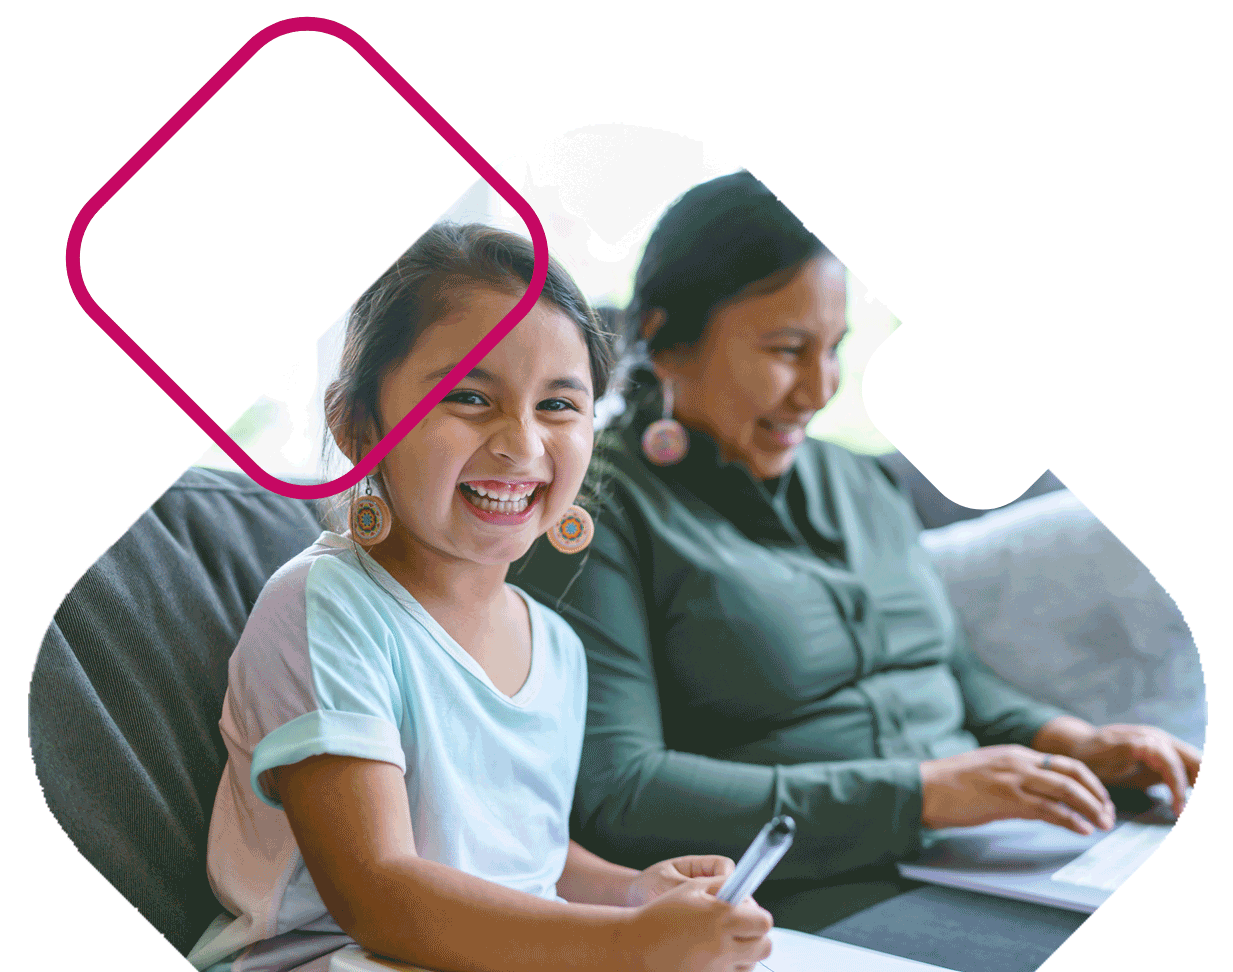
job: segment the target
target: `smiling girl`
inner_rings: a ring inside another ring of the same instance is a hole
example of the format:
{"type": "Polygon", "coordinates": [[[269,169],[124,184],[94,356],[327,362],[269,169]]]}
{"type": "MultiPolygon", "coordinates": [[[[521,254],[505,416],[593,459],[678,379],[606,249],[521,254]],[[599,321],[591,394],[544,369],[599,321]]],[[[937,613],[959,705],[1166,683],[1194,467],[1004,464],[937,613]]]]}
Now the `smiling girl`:
{"type": "MultiPolygon", "coordinates": [[[[325,971],[330,954],[353,939],[376,953],[439,970],[746,970],[769,953],[770,916],[750,900],[732,907],[713,896],[733,862],[713,855],[676,858],[640,871],[609,864],[569,840],[568,825],[586,712],[586,672],[582,643],[560,617],[506,582],[507,569],[542,534],[554,532],[560,550],[585,546],[590,521],[575,503],[591,458],[594,402],[607,385],[611,361],[606,336],[569,276],[551,265],[541,299],[505,339],[396,446],[353,500],[350,532],[329,532],[273,575],[258,599],[231,663],[221,726],[229,757],[210,823],[208,869],[215,892],[226,908],[189,957],[198,969],[325,971]]],[[[339,376],[326,393],[326,417],[335,442],[357,462],[509,312],[530,283],[534,253],[526,240],[483,227],[440,225],[426,233],[358,300],[349,317],[339,376]]]]}

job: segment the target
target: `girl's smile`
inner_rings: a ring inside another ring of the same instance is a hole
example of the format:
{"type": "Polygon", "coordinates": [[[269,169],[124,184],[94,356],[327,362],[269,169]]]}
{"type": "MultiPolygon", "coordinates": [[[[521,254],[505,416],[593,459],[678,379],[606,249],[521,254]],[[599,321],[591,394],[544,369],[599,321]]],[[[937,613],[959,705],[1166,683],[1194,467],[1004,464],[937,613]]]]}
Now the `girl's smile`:
{"type": "Polygon", "coordinates": [[[532,517],[532,508],[541,497],[547,484],[535,481],[521,482],[488,479],[464,482],[459,485],[459,492],[465,507],[483,521],[500,525],[520,525],[532,517]]]}

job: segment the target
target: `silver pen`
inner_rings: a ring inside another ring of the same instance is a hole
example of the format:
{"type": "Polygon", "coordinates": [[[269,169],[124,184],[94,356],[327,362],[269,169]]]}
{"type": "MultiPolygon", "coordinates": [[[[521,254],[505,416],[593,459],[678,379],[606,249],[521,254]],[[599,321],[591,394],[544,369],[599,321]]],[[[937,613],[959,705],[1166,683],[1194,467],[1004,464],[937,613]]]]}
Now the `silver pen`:
{"type": "Polygon", "coordinates": [[[795,822],[790,816],[778,815],[764,826],[721,887],[717,895],[718,899],[731,903],[739,903],[755,891],[779,862],[792,844],[795,832],[795,822]]]}

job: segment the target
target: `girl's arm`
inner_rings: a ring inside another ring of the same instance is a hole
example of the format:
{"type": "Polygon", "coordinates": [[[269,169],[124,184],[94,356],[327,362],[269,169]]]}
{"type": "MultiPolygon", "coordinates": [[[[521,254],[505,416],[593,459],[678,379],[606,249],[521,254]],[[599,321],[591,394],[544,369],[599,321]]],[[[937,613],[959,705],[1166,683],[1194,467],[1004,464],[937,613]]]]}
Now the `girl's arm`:
{"type": "Polygon", "coordinates": [[[311,877],[328,910],[345,932],[370,951],[445,972],[540,972],[544,969],[626,972],[643,969],[735,969],[749,966],[769,954],[769,915],[750,901],[736,908],[718,900],[701,881],[692,881],[643,908],[631,909],[592,904],[567,904],[508,889],[416,855],[403,775],[397,765],[326,754],[273,770],[277,791],[311,877]]]}
{"type": "Polygon", "coordinates": [[[643,872],[611,863],[592,853],[571,840],[563,873],[555,886],[560,896],[571,902],[618,906],[629,906],[629,894],[633,883],[643,872]]]}

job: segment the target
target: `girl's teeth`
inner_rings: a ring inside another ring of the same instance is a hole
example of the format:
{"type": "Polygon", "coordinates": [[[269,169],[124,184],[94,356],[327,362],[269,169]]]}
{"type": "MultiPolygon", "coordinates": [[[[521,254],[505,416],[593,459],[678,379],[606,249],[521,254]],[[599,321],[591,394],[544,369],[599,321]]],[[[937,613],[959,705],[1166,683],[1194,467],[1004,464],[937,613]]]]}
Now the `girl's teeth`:
{"type": "Polygon", "coordinates": [[[511,492],[499,492],[487,490],[477,487],[468,487],[475,491],[480,496],[500,502],[509,502],[528,498],[534,490],[516,494],[511,492]]]}
{"type": "MultiPolygon", "coordinates": [[[[486,491],[477,490],[478,496],[465,494],[468,501],[482,510],[509,515],[515,515],[525,511],[529,504],[530,494],[525,494],[516,499],[507,499],[493,498],[493,494],[486,491]]],[[[500,496],[509,496],[512,494],[496,494],[500,496]]]]}

